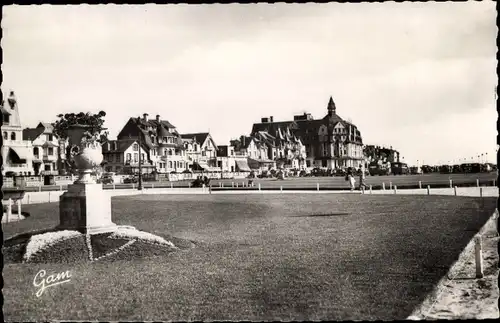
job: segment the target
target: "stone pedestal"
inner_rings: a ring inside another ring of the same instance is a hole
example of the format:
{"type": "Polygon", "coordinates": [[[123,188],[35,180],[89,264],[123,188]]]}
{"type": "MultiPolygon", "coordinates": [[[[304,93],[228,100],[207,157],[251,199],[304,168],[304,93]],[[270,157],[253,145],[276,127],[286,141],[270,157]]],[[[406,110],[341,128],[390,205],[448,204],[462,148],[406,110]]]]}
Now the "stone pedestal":
{"type": "Polygon", "coordinates": [[[60,224],[56,229],[63,230],[76,230],[84,233],[91,234],[111,232],[117,229],[117,225],[112,222],[111,211],[111,199],[107,192],[103,192],[102,184],[90,183],[76,183],[68,186],[68,191],[63,194],[60,198],[60,224]]]}

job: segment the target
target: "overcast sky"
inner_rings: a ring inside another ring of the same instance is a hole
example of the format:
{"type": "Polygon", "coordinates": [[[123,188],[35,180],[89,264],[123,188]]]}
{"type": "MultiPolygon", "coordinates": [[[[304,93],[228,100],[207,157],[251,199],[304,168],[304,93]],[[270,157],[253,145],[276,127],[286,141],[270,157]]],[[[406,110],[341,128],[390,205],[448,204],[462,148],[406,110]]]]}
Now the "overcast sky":
{"type": "Polygon", "coordinates": [[[341,4],[159,5],[131,6],[114,5],[42,6],[4,6],[2,23],[3,73],[2,91],[16,91],[24,127],[34,127],[39,121],[54,122],[58,113],[106,110],[106,125],[114,139],[129,117],[147,112],[153,119],[157,113],[175,125],[181,133],[210,131],[218,144],[228,144],[229,140],[250,132],[253,124],[265,116],[274,116],[274,120],[291,120],[294,114],[309,112],[316,118],[324,117],[330,94],[336,103],[338,115],[357,124],[366,144],[393,145],[410,164],[418,159],[427,163],[445,162],[488,152],[490,161],[496,161],[496,119],[495,88],[497,84],[496,65],[496,11],[494,1],[477,2],[341,4]]]}

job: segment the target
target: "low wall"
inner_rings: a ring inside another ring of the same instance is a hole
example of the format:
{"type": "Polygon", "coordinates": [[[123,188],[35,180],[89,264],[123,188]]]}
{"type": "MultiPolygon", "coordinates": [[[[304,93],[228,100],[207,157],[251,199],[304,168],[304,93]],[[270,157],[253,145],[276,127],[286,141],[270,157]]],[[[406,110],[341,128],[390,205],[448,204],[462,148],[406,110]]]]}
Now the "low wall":
{"type": "MultiPolygon", "coordinates": [[[[139,191],[135,189],[105,190],[104,193],[112,196],[122,196],[146,194],[291,194],[319,194],[362,194],[358,191],[318,191],[312,190],[308,191],[292,190],[271,190],[259,191],[258,189],[252,190],[240,190],[214,191],[210,192],[209,188],[152,188],[139,191]]],[[[26,192],[21,204],[31,204],[53,202],[59,202],[59,198],[65,191],[48,191],[44,192],[26,192]]],[[[498,197],[499,193],[498,187],[472,187],[468,188],[456,188],[456,196],[474,196],[478,197],[482,195],[484,197],[498,197]]],[[[365,190],[365,194],[388,194],[411,195],[427,195],[427,189],[417,189],[399,190],[395,191],[386,189],[387,190],[365,190]]],[[[430,189],[430,195],[455,195],[455,190],[452,188],[444,189],[430,189]]]]}
{"type": "MultiPolygon", "coordinates": [[[[157,189],[144,189],[140,191],[136,189],[105,190],[102,193],[107,194],[112,197],[117,196],[139,195],[142,194],[209,194],[209,188],[159,188],[157,189]]],[[[22,204],[29,204],[48,203],[59,202],[59,197],[66,191],[48,191],[44,192],[26,192],[24,197],[22,200],[22,204]]]]}

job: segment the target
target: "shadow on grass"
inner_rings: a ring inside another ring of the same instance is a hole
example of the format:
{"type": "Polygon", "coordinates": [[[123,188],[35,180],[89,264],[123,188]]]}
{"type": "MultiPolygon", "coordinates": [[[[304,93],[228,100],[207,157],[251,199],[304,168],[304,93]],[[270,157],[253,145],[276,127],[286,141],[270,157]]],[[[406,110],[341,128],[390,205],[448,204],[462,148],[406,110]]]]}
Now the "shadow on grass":
{"type": "Polygon", "coordinates": [[[325,214],[315,214],[301,215],[291,216],[294,217],[327,217],[338,216],[342,216],[349,215],[349,213],[329,213],[325,214]]]}

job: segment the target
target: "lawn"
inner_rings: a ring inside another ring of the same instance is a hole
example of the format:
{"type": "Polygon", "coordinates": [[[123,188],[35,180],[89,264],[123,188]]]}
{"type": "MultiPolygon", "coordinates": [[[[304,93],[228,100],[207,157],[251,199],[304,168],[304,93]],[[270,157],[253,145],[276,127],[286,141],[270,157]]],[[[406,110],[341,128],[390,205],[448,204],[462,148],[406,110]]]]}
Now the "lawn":
{"type": "MultiPolygon", "coordinates": [[[[425,298],[468,242],[493,212],[496,206],[496,198],[484,198],[484,205],[479,198],[444,196],[377,196],[350,194],[291,194],[281,195],[148,195],[112,198],[114,221],[119,224],[130,224],[140,230],[194,241],[197,246],[164,256],[129,261],[101,262],[74,264],[6,264],[4,268],[4,314],[7,321],[60,320],[260,320],[389,320],[406,318],[425,298]],[[71,272],[71,282],[48,288],[41,297],[36,297],[32,279],[41,268],[50,273],[71,272]]],[[[58,223],[58,203],[25,206],[25,210],[33,215],[26,220],[2,226],[5,238],[25,231],[54,226],[58,223]]]]}

